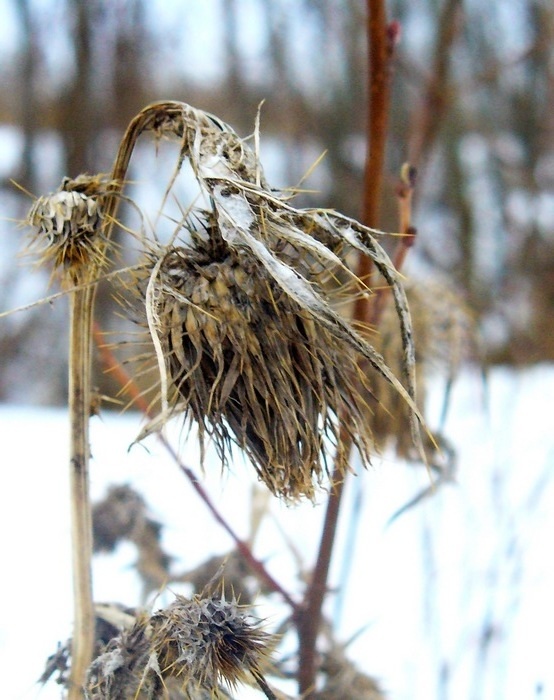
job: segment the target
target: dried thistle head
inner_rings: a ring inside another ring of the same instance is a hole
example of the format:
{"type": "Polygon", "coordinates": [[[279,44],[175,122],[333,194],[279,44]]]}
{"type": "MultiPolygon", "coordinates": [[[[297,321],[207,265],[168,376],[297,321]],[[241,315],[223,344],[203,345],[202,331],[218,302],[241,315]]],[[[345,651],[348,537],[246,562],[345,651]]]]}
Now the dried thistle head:
{"type": "Polygon", "coordinates": [[[123,629],[110,640],[95,658],[88,669],[85,687],[85,699],[90,700],[152,700],[163,697],[163,686],[156,660],[151,654],[150,633],[147,615],[137,617],[134,623],[123,629]]]}
{"type": "Polygon", "coordinates": [[[103,213],[98,197],[105,186],[105,177],[82,175],[72,181],[65,177],[58,192],[42,196],[36,200],[28,215],[28,224],[37,230],[30,244],[38,250],[41,262],[53,262],[55,268],[62,268],[70,273],[73,279],[85,268],[100,267],[104,261],[103,213]]]}
{"type": "MultiPolygon", "coordinates": [[[[130,630],[135,624],[135,615],[133,610],[117,604],[97,604],[95,608],[96,617],[95,624],[94,657],[101,657],[108,647],[113,647],[113,640],[123,634],[122,630],[130,630]]],[[[70,683],[70,673],[72,649],[72,641],[70,638],[64,645],[59,644],[58,649],[47,660],[45,669],[38,682],[44,684],[53,679],[59,685],[67,689],[70,683]]],[[[111,697],[104,695],[95,695],[94,698],[106,698],[111,697]]]]}
{"type": "Polygon", "coordinates": [[[205,690],[216,693],[222,682],[232,689],[241,683],[256,681],[262,676],[263,669],[268,665],[272,637],[260,628],[261,622],[253,618],[246,608],[217,596],[195,596],[190,600],[178,595],[176,599],[168,608],[155,613],[150,620],[152,629],[151,648],[156,657],[162,679],[173,677],[180,680],[185,688],[205,690]]]}
{"type": "Polygon", "coordinates": [[[141,495],[128,485],[111,486],[105,497],[93,505],[92,511],[94,551],[113,551],[122,540],[127,540],[136,545],[138,556],[135,566],[143,584],[143,601],[152,591],[158,591],[173,579],[170,573],[172,558],[162,547],[162,525],[150,517],[147,505],[141,495]]]}
{"type": "Polygon", "coordinates": [[[188,157],[205,201],[212,205],[209,211],[197,209],[182,224],[182,236],[166,248],[153,252],[149,276],[143,285],[148,325],[155,346],[161,381],[162,415],[153,428],[180,411],[199,425],[201,439],[210,436],[225,463],[232,440],[247,452],[259,475],[274,493],[292,499],[302,495],[313,496],[314,486],[326,472],[330,459],[346,471],[349,462],[338,429],[345,431],[367,465],[374,445],[364,406],[375,373],[384,377],[409,406],[412,439],[421,447],[417,423],[419,415],[414,402],[414,355],[407,302],[396,272],[377,240],[378,233],[332,211],[294,209],[287,198],[269,189],[256,153],[225,124],[216,118],[179,103],[162,103],[143,110],[136,123],[158,136],[177,137],[182,144],[178,168],[188,157]],[[403,382],[391,371],[377,351],[335,309],[336,296],[344,296],[344,285],[337,281],[346,274],[352,281],[351,289],[364,290],[364,285],[347,269],[346,256],[353,250],[370,257],[392,289],[403,351],[403,382]],[[369,373],[358,370],[361,357],[370,363],[369,373]]]}
{"type": "MultiPolygon", "coordinates": [[[[265,692],[269,689],[261,672],[267,665],[274,638],[261,629],[261,622],[252,617],[247,609],[222,597],[202,595],[189,600],[179,595],[172,604],[150,616],[144,613],[133,616],[124,614],[112,606],[102,606],[101,614],[112,622],[114,631],[110,639],[99,645],[96,656],[88,671],[85,689],[86,700],[155,700],[159,698],[206,700],[229,697],[223,686],[233,689],[239,684],[254,682],[265,692]]],[[[275,697],[269,692],[268,697],[275,697]]]]}
{"type": "Polygon", "coordinates": [[[365,457],[371,450],[371,437],[361,418],[357,354],[329,330],[317,323],[312,314],[286,293],[257,259],[246,251],[237,252],[222,243],[216,252],[212,241],[197,240],[193,248],[174,248],[165,254],[157,271],[155,282],[157,332],[171,382],[173,399],[199,426],[201,439],[206,433],[212,439],[223,461],[227,459],[229,443],[233,440],[247,453],[260,476],[274,493],[293,498],[303,495],[313,496],[314,480],[321,480],[329,453],[338,442],[337,414],[346,406],[352,407],[353,436],[365,457]]]}

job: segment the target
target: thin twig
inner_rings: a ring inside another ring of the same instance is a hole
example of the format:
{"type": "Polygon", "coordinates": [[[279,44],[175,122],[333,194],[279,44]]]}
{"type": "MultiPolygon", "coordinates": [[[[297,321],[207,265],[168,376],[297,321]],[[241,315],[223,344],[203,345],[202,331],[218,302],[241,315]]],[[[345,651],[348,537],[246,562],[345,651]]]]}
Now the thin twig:
{"type": "Polygon", "coordinates": [[[463,25],[461,21],[463,4],[460,0],[448,0],[443,5],[438,23],[438,31],[433,53],[432,66],[426,86],[420,92],[423,96],[420,108],[415,114],[410,130],[410,143],[409,148],[410,160],[420,169],[424,169],[426,158],[439,133],[439,128],[450,105],[453,95],[449,87],[450,77],[450,62],[452,46],[459,35],[463,25]]]}

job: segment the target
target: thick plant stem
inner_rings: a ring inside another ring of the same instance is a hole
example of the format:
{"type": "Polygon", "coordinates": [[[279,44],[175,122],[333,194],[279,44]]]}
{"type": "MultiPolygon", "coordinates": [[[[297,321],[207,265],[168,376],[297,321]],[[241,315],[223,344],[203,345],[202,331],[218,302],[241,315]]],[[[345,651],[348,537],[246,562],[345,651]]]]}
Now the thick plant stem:
{"type": "Polygon", "coordinates": [[[93,653],[95,620],[92,593],[91,561],[92,557],[92,524],[89,494],[89,436],[91,345],[91,325],[94,291],[88,288],[72,292],[70,303],[69,406],[71,427],[70,444],[70,479],[71,523],[74,600],[74,629],[72,643],[71,673],[67,700],[82,700],[86,671],[91,662],[93,653]]]}

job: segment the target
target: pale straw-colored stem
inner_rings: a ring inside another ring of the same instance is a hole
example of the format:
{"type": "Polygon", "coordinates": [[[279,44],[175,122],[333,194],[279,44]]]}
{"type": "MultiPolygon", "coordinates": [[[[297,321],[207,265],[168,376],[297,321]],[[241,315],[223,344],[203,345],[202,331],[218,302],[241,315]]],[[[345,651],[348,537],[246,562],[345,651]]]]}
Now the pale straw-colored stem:
{"type": "MultiPolygon", "coordinates": [[[[72,639],[71,666],[67,700],[82,700],[87,670],[92,660],[95,640],[95,618],[92,591],[92,521],[89,488],[89,421],[91,401],[91,363],[92,325],[96,284],[100,266],[91,262],[90,266],[68,272],[65,282],[72,286],[92,284],[72,292],[70,298],[69,398],[70,428],[70,494],[73,582],[74,598],[74,629],[72,639]]],[[[106,247],[112,230],[118,202],[118,195],[122,190],[124,179],[134,145],[140,129],[133,129],[125,134],[112,173],[112,180],[102,204],[105,223],[104,230],[106,247]]]]}
{"type": "MultiPolygon", "coordinates": [[[[82,700],[87,670],[92,660],[95,640],[95,618],[92,593],[92,521],[89,491],[89,421],[91,400],[91,365],[92,325],[96,284],[102,264],[92,262],[81,269],[68,271],[65,281],[68,286],[90,285],[72,292],[70,298],[69,402],[70,422],[70,484],[72,555],[74,598],[74,630],[72,639],[71,668],[67,700],[82,700]]],[[[110,238],[127,169],[137,139],[151,115],[148,107],[132,121],[122,141],[113,167],[111,180],[106,194],[101,202],[104,219],[105,248],[110,238]]]]}
{"type": "Polygon", "coordinates": [[[68,700],[82,700],[85,675],[93,656],[95,619],[93,606],[91,565],[92,553],[92,523],[89,493],[89,453],[90,378],[91,368],[91,325],[94,295],[94,289],[86,288],[72,293],[70,299],[69,397],[70,427],[70,493],[74,602],[74,629],[72,643],[71,666],[68,700]]]}

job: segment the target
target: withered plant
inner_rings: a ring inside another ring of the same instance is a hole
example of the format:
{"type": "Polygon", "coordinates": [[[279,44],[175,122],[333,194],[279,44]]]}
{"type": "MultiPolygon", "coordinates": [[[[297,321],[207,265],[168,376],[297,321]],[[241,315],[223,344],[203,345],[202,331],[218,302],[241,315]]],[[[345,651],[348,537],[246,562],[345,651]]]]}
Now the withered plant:
{"type": "MultiPolygon", "coordinates": [[[[425,462],[433,437],[421,439],[422,416],[416,396],[416,360],[408,302],[398,270],[414,237],[406,196],[402,199],[399,249],[392,260],[381,245],[385,235],[376,229],[386,133],[389,68],[395,40],[394,26],[387,25],[382,2],[370,2],[372,50],[369,138],[363,223],[330,210],[296,208],[292,192],[275,192],[266,181],[259,157],[259,124],[251,140],[241,138],[221,119],[181,102],[167,101],[146,106],[128,125],[110,175],[64,179],[59,192],[37,199],[29,216],[41,262],[53,263],[65,290],[71,295],[70,379],[72,514],[75,595],[75,626],[72,641],[50,664],[59,670],[70,699],[229,697],[240,682],[253,682],[270,699],[278,696],[265,680],[274,641],[236,600],[206,590],[188,599],[179,597],[168,608],[152,613],[124,613],[108,639],[99,639],[97,621],[103,617],[92,604],[90,566],[92,533],[88,481],[91,340],[95,290],[115,256],[111,239],[132,153],[141,134],[174,141],[179,149],[175,172],[166,188],[165,202],[182,167],[190,166],[200,193],[191,206],[184,207],[169,242],[162,244],[156,230],[133,237],[139,241],[139,260],[124,279],[110,273],[116,293],[147,333],[149,351],[138,354],[135,374],[155,374],[153,400],[147,403],[127,375],[121,383],[150,418],[140,437],[157,432],[220,523],[235,540],[237,551],[267,590],[279,592],[291,609],[290,622],[299,638],[297,678],[302,697],[382,697],[378,685],[355,669],[334,644],[323,659],[318,654],[318,637],[338,514],[352,448],[356,448],[364,465],[368,465],[379,441],[405,432],[400,445],[425,462]],[[313,497],[320,486],[328,487],[329,496],[318,558],[302,601],[295,601],[272,577],[217,512],[198,480],[168,444],[162,429],[170,419],[196,425],[202,448],[209,439],[224,465],[229,463],[233,443],[245,453],[259,478],[274,496],[290,502],[313,497]],[[392,341],[376,339],[375,329],[383,321],[392,341]],[[355,272],[349,264],[354,255],[360,262],[355,272]],[[325,685],[315,692],[318,671],[325,685]]],[[[144,517],[144,504],[131,496],[132,508],[110,510],[115,530],[104,534],[104,547],[125,536],[153,554],[162,573],[170,564],[160,546],[155,525],[144,517]]],[[[121,377],[123,370],[106,347],[99,349],[121,377]]]]}
{"type": "Polygon", "coordinates": [[[415,402],[414,351],[408,305],[397,272],[377,239],[383,234],[332,211],[294,208],[288,196],[269,189],[256,151],[219,119],[180,102],[163,102],[148,106],[133,119],[122,141],[111,175],[64,179],[59,192],[38,199],[30,212],[29,223],[38,229],[34,241],[43,261],[52,260],[71,296],[70,379],[71,459],[76,607],[69,695],[80,698],[84,674],[92,659],[94,625],[90,578],[91,528],[88,489],[88,419],[91,402],[90,375],[91,331],[95,287],[105,268],[115,213],[133,148],[142,132],[179,142],[178,170],[188,161],[198,182],[203,205],[187,210],[168,245],[160,246],[155,235],[142,243],[144,256],[126,287],[138,291],[134,310],[141,311],[153,345],[152,359],[159,371],[160,410],[146,431],[159,430],[171,418],[181,415],[198,425],[201,442],[207,433],[225,464],[232,441],[242,448],[271,492],[288,500],[313,495],[315,484],[320,484],[332,461],[340,478],[347,472],[350,444],[358,448],[363,462],[368,465],[374,444],[367,412],[373,373],[387,381],[407,405],[412,438],[417,449],[423,454],[418,422],[421,418],[415,402]],[[390,288],[395,305],[402,348],[402,379],[397,377],[366,338],[334,307],[338,303],[369,296],[372,290],[347,267],[346,256],[354,250],[371,260],[390,288]]]}

